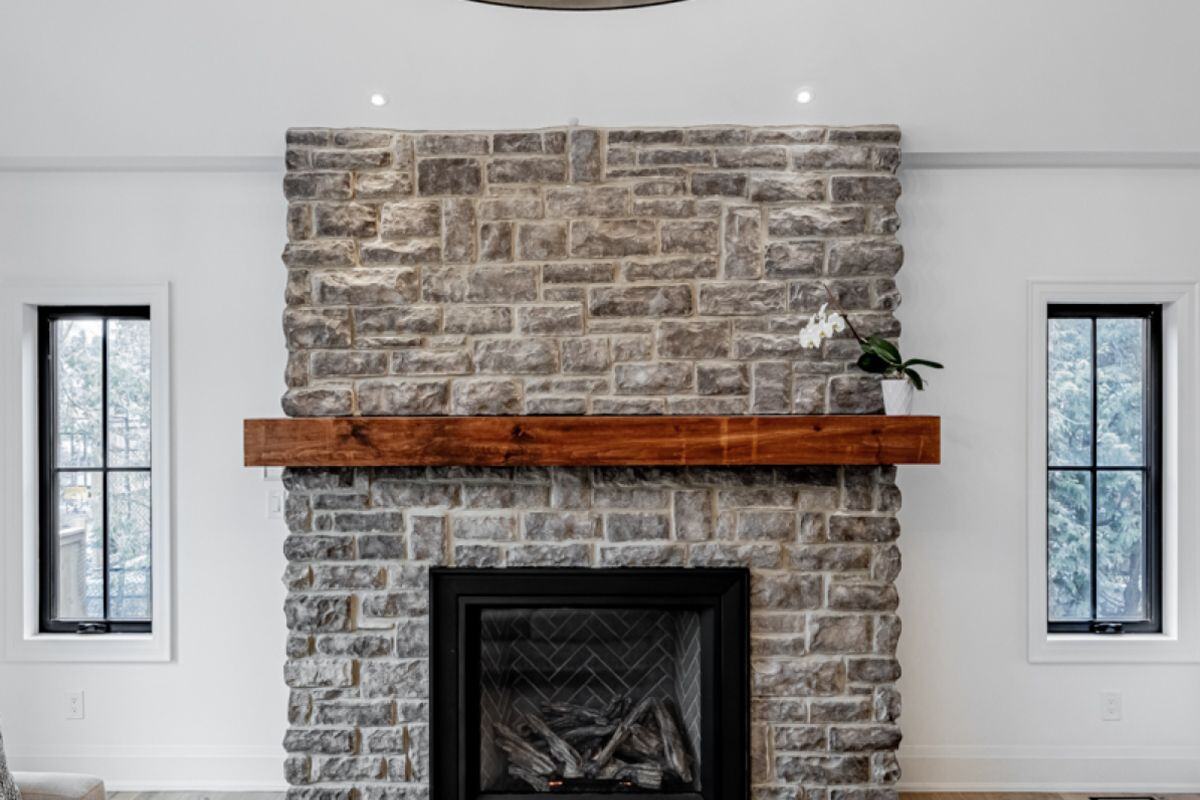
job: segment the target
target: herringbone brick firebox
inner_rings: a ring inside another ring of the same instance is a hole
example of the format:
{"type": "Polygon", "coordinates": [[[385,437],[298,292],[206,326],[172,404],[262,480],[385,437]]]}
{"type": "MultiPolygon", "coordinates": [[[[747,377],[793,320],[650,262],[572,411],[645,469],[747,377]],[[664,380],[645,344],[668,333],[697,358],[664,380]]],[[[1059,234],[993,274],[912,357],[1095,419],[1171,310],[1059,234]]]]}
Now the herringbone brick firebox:
{"type": "MultiPolygon", "coordinates": [[[[284,322],[289,351],[284,411],[293,416],[452,414],[772,414],[877,411],[881,404],[876,379],[854,369],[855,344],[842,338],[805,352],[795,334],[830,291],[861,331],[897,337],[895,274],[903,256],[895,238],[899,131],[890,127],[710,127],[682,129],[583,129],[474,133],[302,129],[288,133],[288,276],[284,322]]],[[[293,800],[423,800],[430,795],[429,571],[431,567],[745,567],[750,569],[750,781],[754,800],[878,800],[894,794],[900,701],[896,689],[898,534],[895,468],[831,467],[674,468],[404,468],[288,470],[287,598],[289,714],[287,774],[293,800]]]]}

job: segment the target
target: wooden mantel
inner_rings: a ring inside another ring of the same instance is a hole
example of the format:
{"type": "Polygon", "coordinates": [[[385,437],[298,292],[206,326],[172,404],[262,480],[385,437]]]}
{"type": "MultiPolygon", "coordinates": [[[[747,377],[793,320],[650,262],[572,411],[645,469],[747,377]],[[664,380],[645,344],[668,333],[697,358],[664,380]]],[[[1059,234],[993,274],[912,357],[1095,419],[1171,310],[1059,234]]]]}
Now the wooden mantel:
{"type": "Polygon", "coordinates": [[[415,466],[674,466],[939,464],[940,460],[940,418],[925,416],[822,415],[818,416],[606,416],[366,417],[249,419],[244,422],[245,466],[342,467],[415,466]]]}

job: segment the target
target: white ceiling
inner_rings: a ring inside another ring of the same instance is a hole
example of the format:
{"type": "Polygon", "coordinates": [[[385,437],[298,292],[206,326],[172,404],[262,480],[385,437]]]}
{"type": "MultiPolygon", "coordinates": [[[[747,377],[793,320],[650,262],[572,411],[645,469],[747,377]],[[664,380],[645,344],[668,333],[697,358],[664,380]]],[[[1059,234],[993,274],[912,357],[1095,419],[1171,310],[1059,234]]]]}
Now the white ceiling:
{"type": "Polygon", "coordinates": [[[274,156],[282,151],[283,129],[293,125],[370,126],[413,128],[527,127],[564,124],[574,116],[584,124],[831,123],[895,122],[903,126],[908,151],[1200,151],[1200,3],[1189,0],[698,0],[638,10],[572,13],[531,11],[450,0],[4,0],[0,4],[0,159],[274,156]],[[816,101],[802,107],[793,100],[800,84],[814,87],[816,101]],[[383,109],[370,107],[367,97],[378,90],[391,98],[383,109]]]}

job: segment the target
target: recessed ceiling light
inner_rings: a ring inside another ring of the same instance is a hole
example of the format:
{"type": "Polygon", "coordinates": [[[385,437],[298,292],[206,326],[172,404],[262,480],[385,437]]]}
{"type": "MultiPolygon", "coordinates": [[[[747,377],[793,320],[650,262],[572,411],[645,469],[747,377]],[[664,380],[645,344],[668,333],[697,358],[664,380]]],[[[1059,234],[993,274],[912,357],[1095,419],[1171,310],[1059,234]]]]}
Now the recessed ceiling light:
{"type": "Polygon", "coordinates": [[[812,89],[808,87],[801,87],[797,92],[796,101],[801,104],[809,104],[814,98],[814,94],[812,89]]]}
{"type": "Polygon", "coordinates": [[[379,107],[385,106],[388,102],[388,99],[383,93],[372,93],[369,99],[372,106],[379,107]]]}

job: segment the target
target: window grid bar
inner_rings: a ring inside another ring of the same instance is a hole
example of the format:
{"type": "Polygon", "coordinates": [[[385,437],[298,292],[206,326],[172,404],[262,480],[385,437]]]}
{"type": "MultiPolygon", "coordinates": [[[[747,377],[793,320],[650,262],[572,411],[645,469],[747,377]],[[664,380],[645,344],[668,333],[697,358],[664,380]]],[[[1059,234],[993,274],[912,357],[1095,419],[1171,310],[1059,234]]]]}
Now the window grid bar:
{"type": "Polygon", "coordinates": [[[1098,376],[1097,319],[1093,316],[1091,323],[1091,431],[1090,439],[1091,457],[1090,489],[1091,495],[1090,520],[1090,615],[1092,620],[1098,620],[1098,542],[1097,527],[1098,477],[1094,470],[1098,462],[1097,448],[1098,428],[1098,376]]]}
{"type": "Polygon", "coordinates": [[[101,467],[55,467],[52,471],[56,473],[61,473],[68,472],[72,473],[89,472],[101,472],[105,473],[124,472],[152,472],[152,467],[131,466],[127,467],[99,466],[101,467]]]}
{"type": "Polygon", "coordinates": [[[1096,466],[1078,465],[1074,466],[1062,465],[1049,465],[1046,470],[1053,471],[1081,471],[1104,472],[1148,472],[1150,467],[1140,466],[1096,466]]]}
{"type": "Polygon", "coordinates": [[[101,341],[102,345],[101,362],[101,460],[104,470],[101,476],[102,516],[102,573],[103,595],[103,618],[106,622],[110,617],[109,561],[110,557],[109,528],[108,444],[108,337],[109,321],[107,317],[101,317],[101,341]]]}

